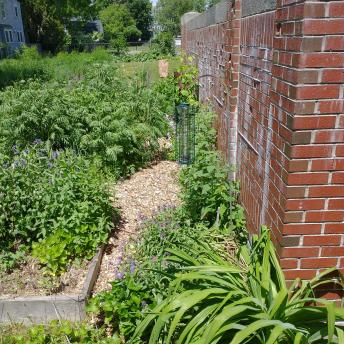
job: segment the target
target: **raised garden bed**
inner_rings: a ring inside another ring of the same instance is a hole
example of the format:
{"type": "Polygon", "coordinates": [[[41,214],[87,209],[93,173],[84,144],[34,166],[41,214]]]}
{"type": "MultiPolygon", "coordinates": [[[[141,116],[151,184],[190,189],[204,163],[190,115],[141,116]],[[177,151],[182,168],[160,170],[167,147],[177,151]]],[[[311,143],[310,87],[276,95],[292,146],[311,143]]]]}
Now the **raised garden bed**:
{"type": "Polygon", "coordinates": [[[84,319],[86,315],[86,303],[91,293],[99,271],[105,247],[104,244],[98,251],[90,263],[81,289],[78,293],[72,294],[58,294],[46,296],[2,297],[0,295],[0,323],[5,324],[13,323],[32,324],[46,324],[53,320],[61,320],[80,321],[84,319]]]}

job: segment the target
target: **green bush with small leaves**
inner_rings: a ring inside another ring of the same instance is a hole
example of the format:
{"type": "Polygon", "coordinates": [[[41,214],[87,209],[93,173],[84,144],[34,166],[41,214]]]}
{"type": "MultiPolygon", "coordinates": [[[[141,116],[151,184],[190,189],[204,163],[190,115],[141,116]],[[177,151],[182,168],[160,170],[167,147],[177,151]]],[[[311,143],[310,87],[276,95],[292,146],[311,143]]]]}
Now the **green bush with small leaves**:
{"type": "Polygon", "coordinates": [[[103,186],[103,181],[95,164],[69,150],[65,151],[51,150],[38,140],[34,144],[21,151],[15,145],[12,149],[13,156],[0,155],[0,250],[2,257],[2,265],[6,261],[8,267],[15,263],[16,253],[23,251],[31,251],[32,246],[34,255],[46,265],[51,273],[56,274],[64,270],[72,258],[91,258],[100,244],[104,243],[110,230],[113,214],[113,210],[109,202],[109,195],[103,186]]]}
{"type": "Polygon", "coordinates": [[[101,166],[118,176],[128,175],[156,157],[159,151],[158,139],[166,135],[168,130],[168,125],[164,115],[166,100],[165,96],[146,86],[144,80],[139,78],[129,79],[125,77],[111,65],[103,64],[91,69],[84,75],[82,80],[75,82],[63,84],[51,82],[43,85],[38,81],[32,81],[13,87],[8,88],[0,94],[0,116],[2,120],[0,124],[0,147],[8,151],[15,144],[23,148],[37,137],[50,144],[55,149],[62,149],[71,148],[88,157],[97,160],[101,166]]]}

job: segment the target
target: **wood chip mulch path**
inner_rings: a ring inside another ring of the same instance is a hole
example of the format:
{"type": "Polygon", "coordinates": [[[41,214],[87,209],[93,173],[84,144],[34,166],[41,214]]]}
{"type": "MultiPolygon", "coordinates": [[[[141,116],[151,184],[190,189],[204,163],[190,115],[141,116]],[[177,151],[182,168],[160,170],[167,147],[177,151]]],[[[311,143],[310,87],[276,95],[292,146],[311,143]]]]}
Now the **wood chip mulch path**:
{"type": "Polygon", "coordinates": [[[114,191],[113,205],[121,210],[121,222],[118,228],[110,238],[108,246],[104,255],[98,279],[94,288],[94,294],[111,289],[110,282],[114,281],[116,277],[116,270],[118,258],[131,237],[138,235],[142,222],[153,217],[160,209],[166,206],[179,206],[179,187],[178,180],[179,166],[177,163],[169,161],[162,161],[153,166],[142,170],[134,174],[130,179],[119,182],[114,187],[114,191]]]}

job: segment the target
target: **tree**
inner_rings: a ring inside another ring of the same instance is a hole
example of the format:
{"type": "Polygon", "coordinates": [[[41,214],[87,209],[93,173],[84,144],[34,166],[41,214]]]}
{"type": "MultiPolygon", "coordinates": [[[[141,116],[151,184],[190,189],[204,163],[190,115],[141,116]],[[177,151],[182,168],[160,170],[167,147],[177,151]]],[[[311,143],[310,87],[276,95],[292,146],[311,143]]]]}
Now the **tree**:
{"type": "Polygon", "coordinates": [[[90,0],[77,0],[73,1],[65,0],[21,0],[22,9],[25,29],[31,43],[39,43],[45,49],[53,52],[64,44],[65,34],[65,29],[69,29],[72,17],[77,17],[85,21],[93,17],[94,11],[94,7],[90,5],[90,0]]]}
{"type": "Polygon", "coordinates": [[[141,31],[143,40],[148,40],[151,35],[150,29],[153,21],[152,10],[152,5],[150,0],[97,0],[96,4],[98,11],[100,11],[112,4],[126,5],[136,23],[137,29],[141,31]]]}
{"type": "Polygon", "coordinates": [[[197,11],[201,12],[205,10],[207,4],[206,0],[158,0],[156,7],[156,11],[155,15],[157,24],[158,24],[162,31],[167,31],[171,32],[174,36],[180,35],[180,24],[181,16],[186,13],[192,11],[197,11]]]}
{"type": "Polygon", "coordinates": [[[137,29],[141,31],[143,40],[149,40],[151,36],[151,31],[150,31],[153,20],[152,13],[152,5],[150,0],[127,0],[127,5],[131,14],[136,21],[137,29]]]}
{"type": "Polygon", "coordinates": [[[99,12],[99,17],[103,24],[104,30],[105,39],[109,41],[114,48],[120,53],[126,45],[126,42],[131,41],[135,41],[141,36],[141,32],[137,29],[135,21],[130,12],[128,8],[125,4],[112,4],[99,12]]]}

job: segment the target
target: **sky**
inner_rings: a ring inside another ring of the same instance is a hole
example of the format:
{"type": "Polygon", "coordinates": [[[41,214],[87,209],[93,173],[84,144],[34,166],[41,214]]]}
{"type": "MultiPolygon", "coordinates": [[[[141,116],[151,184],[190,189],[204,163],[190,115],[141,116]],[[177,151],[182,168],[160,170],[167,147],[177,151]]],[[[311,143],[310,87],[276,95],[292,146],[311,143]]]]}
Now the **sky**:
{"type": "Polygon", "coordinates": [[[151,0],[154,6],[157,2],[157,0],[151,0]]]}

